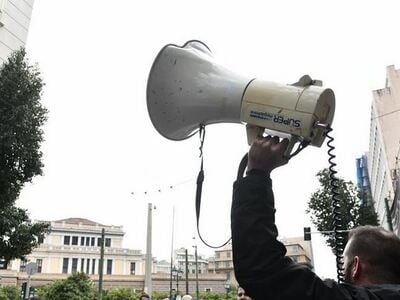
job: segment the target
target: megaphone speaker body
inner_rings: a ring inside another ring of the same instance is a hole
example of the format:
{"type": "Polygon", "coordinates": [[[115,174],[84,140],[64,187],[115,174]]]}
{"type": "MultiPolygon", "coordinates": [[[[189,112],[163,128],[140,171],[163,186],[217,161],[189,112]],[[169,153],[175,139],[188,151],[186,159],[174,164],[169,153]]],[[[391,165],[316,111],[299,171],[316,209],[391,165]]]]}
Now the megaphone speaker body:
{"type": "Polygon", "coordinates": [[[147,88],[147,104],[150,117],[154,126],[161,135],[172,140],[183,140],[193,135],[201,124],[206,125],[216,123],[240,123],[240,112],[243,93],[250,79],[236,74],[214,61],[210,51],[202,42],[192,41],[181,47],[174,45],[167,45],[160,52],[154,62],[149,76],[147,88]]]}
{"type": "Polygon", "coordinates": [[[161,50],[154,62],[150,72],[147,88],[147,104],[150,117],[154,126],[161,135],[172,140],[183,140],[193,135],[201,126],[216,123],[244,123],[258,128],[267,129],[297,137],[315,146],[321,146],[325,138],[323,127],[315,125],[323,123],[329,128],[332,124],[335,108],[335,98],[332,90],[314,84],[309,76],[303,76],[299,82],[293,85],[276,83],[242,76],[224,67],[213,58],[210,51],[206,45],[199,41],[189,41],[184,46],[168,45],[161,50]]]}

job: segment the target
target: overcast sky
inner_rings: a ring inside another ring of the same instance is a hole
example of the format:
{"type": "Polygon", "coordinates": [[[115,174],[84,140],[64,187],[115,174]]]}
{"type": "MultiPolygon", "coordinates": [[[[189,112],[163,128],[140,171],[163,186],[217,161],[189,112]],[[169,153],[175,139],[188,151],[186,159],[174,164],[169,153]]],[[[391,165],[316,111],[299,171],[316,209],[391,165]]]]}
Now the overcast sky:
{"type": "MultiPolygon", "coordinates": [[[[384,87],[386,66],[393,64],[400,68],[399,8],[395,1],[141,1],[45,1],[35,0],[27,44],[29,60],[39,64],[45,84],[42,103],[49,109],[49,119],[44,129],[46,140],[43,145],[44,174],[25,187],[17,204],[28,209],[33,219],[54,220],[71,217],[82,217],[105,224],[122,225],[126,233],[124,247],[145,250],[147,203],[152,201],[157,207],[153,215],[153,257],[169,259],[171,245],[172,209],[175,205],[175,247],[193,245],[192,237],[196,236],[194,203],[195,181],[199,166],[198,136],[179,142],[168,141],[155,131],[148,116],[146,104],[146,84],[151,65],[159,50],[167,43],[182,45],[188,40],[197,39],[207,43],[217,61],[240,74],[283,83],[292,83],[305,74],[324,81],[324,85],[333,89],[336,95],[336,111],[333,125],[339,175],[355,182],[355,159],[368,150],[370,108],[373,90],[384,87]]],[[[230,216],[231,189],[239,161],[248,148],[244,126],[239,124],[221,124],[208,127],[204,146],[206,178],[204,185],[201,224],[202,235],[211,243],[220,244],[230,236],[230,216]]],[[[319,148],[309,147],[287,165],[273,173],[278,227],[282,236],[302,236],[304,227],[311,224],[305,212],[307,201],[318,186],[315,174],[328,165],[327,146],[319,148]]],[[[326,277],[336,277],[333,256],[317,235],[312,235],[317,274],[326,277]]],[[[209,255],[214,252],[198,242],[200,253],[209,255]]]]}

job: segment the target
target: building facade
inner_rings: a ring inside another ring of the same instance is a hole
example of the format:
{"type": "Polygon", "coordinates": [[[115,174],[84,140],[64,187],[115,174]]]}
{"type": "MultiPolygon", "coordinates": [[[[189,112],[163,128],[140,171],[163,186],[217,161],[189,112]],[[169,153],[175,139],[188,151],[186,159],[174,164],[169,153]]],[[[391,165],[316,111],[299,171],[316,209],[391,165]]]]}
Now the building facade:
{"type": "Polygon", "coordinates": [[[0,64],[2,64],[13,51],[18,50],[25,45],[27,39],[29,26],[31,17],[34,0],[0,0],[0,64]]]}
{"type": "Polygon", "coordinates": [[[371,193],[369,180],[368,163],[367,155],[362,155],[361,157],[356,159],[356,164],[357,182],[357,186],[361,192],[360,196],[361,198],[362,204],[366,204],[371,201],[372,201],[371,193]]]}
{"type": "Polygon", "coordinates": [[[51,231],[34,251],[28,256],[26,261],[16,260],[12,262],[11,269],[21,272],[25,272],[25,266],[27,262],[36,262],[38,266],[38,273],[59,274],[71,274],[77,272],[83,272],[90,275],[95,275],[99,273],[99,267],[101,243],[101,232],[104,227],[105,233],[105,238],[104,243],[105,247],[104,256],[103,273],[107,275],[143,275],[145,264],[144,254],[139,250],[134,250],[122,248],[123,239],[124,233],[121,226],[115,226],[103,225],[86,219],[78,218],[70,218],[51,222],[51,231]]]}
{"type": "MultiPolygon", "coordinates": [[[[223,248],[215,251],[214,257],[209,257],[208,270],[209,273],[224,274],[229,285],[237,288],[238,284],[234,274],[234,270],[232,254],[232,247],[231,242],[223,248]]],[[[280,238],[279,240],[285,245],[287,252],[286,256],[290,257],[294,261],[298,263],[303,264],[313,270],[314,268],[313,254],[311,241],[304,241],[303,237],[294,237],[290,238],[280,238]]]]}
{"type": "MultiPolygon", "coordinates": [[[[400,115],[400,70],[396,70],[394,66],[392,65],[387,67],[387,72],[385,88],[373,91],[373,96],[371,112],[370,137],[368,159],[369,180],[371,188],[371,195],[376,207],[377,212],[382,226],[391,229],[388,220],[392,218],[388,214],[396,216],[398,205],[395,200],[396,186],[396,179],[399,172],[398,163],[400,151],[400,129],[399,125],[400,115]]],[[[398,231],[399,224],[398,221],[393,224],[394,229],[398,231]]]]}
{"type": "MultiPolygon", "coordinates": [[[[182,274],[186,274],[186,250],[185,248],[181,248],[174,251],[174,266],[183,272],[182,273],[182,274]]],[[[203,274],[207,273],[208,267],[208,260],[202,255],[198,255],[197,260],[198,275],[199,274],[203,274]]],[[[189,274],[195,274],[196,272],[196,259],[195,254],[191,253],[188,253],[188,270],[189,274]]]]}

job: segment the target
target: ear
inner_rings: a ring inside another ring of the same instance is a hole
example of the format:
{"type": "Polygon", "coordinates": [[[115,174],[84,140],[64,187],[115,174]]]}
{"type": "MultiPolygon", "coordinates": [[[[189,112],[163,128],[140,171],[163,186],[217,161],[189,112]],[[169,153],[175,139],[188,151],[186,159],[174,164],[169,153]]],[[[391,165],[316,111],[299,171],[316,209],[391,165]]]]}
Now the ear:
{"type": "Polygon", "coordinates": [[[357,281],[359,279],[362,272],[362,267],[361,263],[360,258],[359,256],[355,256],[353,259],[353,262],[351,272],[351,276],[353,280],[353,281],[357,281]]]}

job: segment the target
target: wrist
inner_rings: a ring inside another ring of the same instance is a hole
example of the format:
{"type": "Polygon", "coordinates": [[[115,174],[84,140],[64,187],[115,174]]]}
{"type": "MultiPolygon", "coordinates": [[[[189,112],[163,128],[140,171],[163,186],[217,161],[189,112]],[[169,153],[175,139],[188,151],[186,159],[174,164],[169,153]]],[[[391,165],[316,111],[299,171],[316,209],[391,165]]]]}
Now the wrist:
{"type": "Polygon", "coordinates": [[[257,175],[262,175],[269,176],[270,172],[267,171],[262,169],[253,168],[246,170],[246,176],[257,175]]]}

